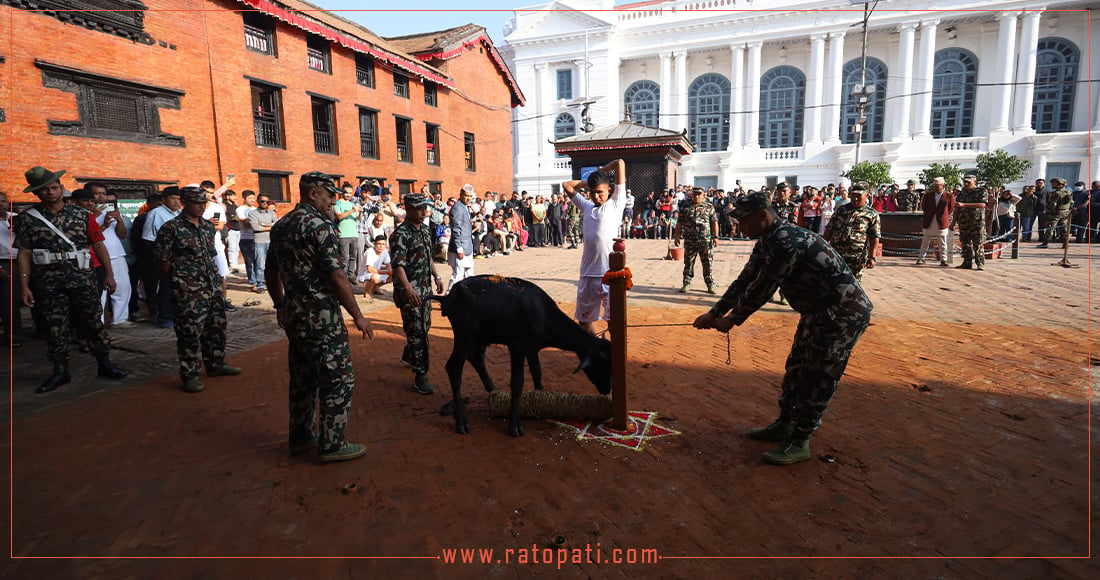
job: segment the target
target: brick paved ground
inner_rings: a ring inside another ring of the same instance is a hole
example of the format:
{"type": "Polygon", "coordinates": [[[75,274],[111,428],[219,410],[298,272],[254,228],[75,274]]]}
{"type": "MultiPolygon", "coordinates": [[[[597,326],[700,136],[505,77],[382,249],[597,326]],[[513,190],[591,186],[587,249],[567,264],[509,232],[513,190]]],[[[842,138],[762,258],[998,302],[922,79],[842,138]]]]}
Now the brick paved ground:
{"type": "MultiPolygon", "coordinates": [[[[663,556],[1082,556],[1088,553],[1089,329],[1098,309],[1088,298],[1088,247],[1071,247],[1078,271],[1049,267],[1061,254],[1026,248],[1020,261],[994,260],[985,273],[910,264],[910,260],[888,258],[864,279],[876,307],[874,323],[861,342],[812,450],[818,459],[785,469],[761,465],[759,455],[767,446],[738,437],[746,428],[772,420],[777,385],[797,317],[788,308],[770,304],[730,336],[734,362],[726,367],[726,340],[718,333],[646,325],[688,322],[715,300],[700,285],[686,296],[678,294],[680,263],[663,260],[662,242],[630,241],[628,258],[634,277],[629,342],[632,409],[652,410],[684,435],[657,440],[641,453],[572,440],[567,430],[528,420],[526,438],[508,438],[502,421],[488,418],[484,392],[465,374],[472,434],[458,437],[449,418],[437,414],[447,396],[412,394],[408,371],[396,363],[402,343],[398,314],[386,300],[369,305],[377,334],[373,342],[354,341],[357,386],[350,435],[370,448],[367,459],[329,467],[286,457],[285,350],[266,300],[231,317],[230,361],[247,369],[243,377],[210,379],[206,393],[188,396],[177,389],[172,331],[144,328],[116,331],[117,356],[135,376],[115,385],[84,377],[50,395],[29,394],[43,373],[42,343],[29,341],[14,360],[12,461],[13,551],[16,556],[416,556],[428,559],[254,561],[244,560],[15,559],[3,571],[11,577],[175,577],[550,576],[800,576],[1086,577],[1087,560],[751,560],[665,559],[656,565],[567,564],[563,567],[510,562],[451,566],[436,558],[445,547],[483,547],[497,550],[543,547],[560,534],[570,548],[600,545],[605,559],[614,548],[656,548],[663,556]],[[350,482],[360,487],[354,494],[340,492],[350,482]]],[[[477,261],[477,272],[522,276],[537,282],[571,312],[578,251],[536,249],[509,257],[477,261]]],[[[571,355],[549,350],[542,356],[548,389],[589,393],[571,355]]],[[[717,278],[725,286],[740,270],[751,246],[745,241],[720,246],[717,278]]],[[[432,333],[433,383],[444,385],[441,364],[450,349],[450,328],[437,312],[432,333]]],[[[490,372],[501,384],[507,377],[507,354],[495,347],[489,351],[490,372]]],[[[237,304],[256,295],[233,291],[237,304]]],[[[77,357],[85,376],[92,361],[77,357]]]]}

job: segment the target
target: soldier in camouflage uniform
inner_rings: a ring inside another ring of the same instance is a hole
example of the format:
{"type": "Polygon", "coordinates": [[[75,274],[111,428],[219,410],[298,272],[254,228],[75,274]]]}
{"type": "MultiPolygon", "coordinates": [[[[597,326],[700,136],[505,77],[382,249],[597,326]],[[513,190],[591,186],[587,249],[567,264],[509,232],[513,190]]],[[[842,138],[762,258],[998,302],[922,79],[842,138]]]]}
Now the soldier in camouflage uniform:
{"type": "MultiPolygon", "coordinates": [[[[582,241],[582,211],[578,206],[570,201],[568,204],[566,215],[566,237],[570,244],[567,249],[576,249],[582,241]]],[[[586,188],[581,194],[587,196],[586,188]]]]}
{"type": "Polygon", "coordinates": [[[739,201],[734,211],[747,235],[758,240],[742,272],[712,309],[695,320],[694,326],[701,329],[712,328],[725,332],[744,321],[766,303],[779,287],[790,297],[791,307],[801,315],[786,367],[779,399],[780,417],[769,426],[751,430],[747,435],[754,439],[781,442],[778,446],[764,454],[764,461],[784,465],[810,459],[809,438],[817,428],[843,374],[853,349],[869,323],[872,304],[841,256],[817,235],[778,218],[764,194],[755,193],[739,201]]]}
{"type": "Polygon", "coordinates": [[[430,201],[419,193],[404,196],[404,203],[407,214],[406,218],[390,236],[391,265],[395,281],[393,295],[394,303],[400,310],[407,343],[401,358],[402,363],[411,367],[415,374],[413,389],[422,394],[430,394],[434,391],[427,378],[429,364],[427,340],[431,322],[431,306],[432,282],[434,278],[436,294],[443,294],[443,286],[440,276],[436,273],[432,256],[431,234],[422,223],[430,201]]]}
{"type": "Polygon", "coordinates": [[[685,241],[685,249],[683,275],[683,282],[680,292],[687,293],[694,274],[694,263],[697,255],[702,265],[704,279],[710,294],[716,294],[716,288],[712,274],[713,248],[717,244],[718,232],[717,218],[713,205],[705,198],[705,189],[696,186],[692,191],[693,204],[682,209],[673,236],[677,247],[682,237],[685,241]]]}
{"type": "Polygon", "coordinates": [[[907,212],[918,211],[918,206],[920,199],[920,195],[915,191],[916,181],[912,179],[908,179],[906,188],[899,191],[893,196],[898,212],[907,212]]]}
{"type": "Polygon", "coordinates": [[[327,174],[310,172],[301,176],[299,183],[300,203],[272,226],[265,275],[267,289],[277,311],[278,319],[288,338],[289,398],[289,450],[291,455],[303,454],[319,447],[321,462],[343,461],[362,457],[367,450],[363,444],[349,443],[344,433],[353,396],[354,378],[347,327],[341,312],[341,305],[348,311],[364,338],[373,338],[372,326],[362,315],[344,271],[338,235],[329,216],[341,190],[327,174]]]}
{"type": "Polygon", "coordinates": [[[773,207],[777,215],[781,218],[792,224],[797,224],[798,220],[798,212],[799,206],[789,199],[789,185],[785,182],[781,182],[776,186],[773,203],[773,207]]]}
{"type": "MultiPolygon", "coordinates": [[[[1071,211],[1073,206],[1072,192],[1066,188],[1066,180],[1057,176],[1050,181],[1052,188],[1048,196],[1045,211],[1049,230],[1046,240],[1068,240],[1069,232],[1071,211]]],[[[1047,248],[1049,243],[1045,242],[1038,248],[1047,248]]]]}
{"type": "Polygon", "coordinates": [[[985,189],[977,186],[977,178],[973,175],[965,175],[963,182],[963,189],[956,195],[957,209],[954,216],[959,227],[959,237],[963,262],[955,268],[984,270],[985,258],[984,254],[986,194],[985,189]]]}
{"type": "Polygon", "coordinates": [[[214,240],[215,229],[212,223],[202,218],[207,204],[206,194],[197,184],[180,188],[183,209],[180,214],[161,227],[157,235],[155,251],[162,269],[171,281],[180,378],[183,382],[183,390],[192,393],[200,392],[205,388],[200,379],[200,356],[210,377],[236,375],[242,373],[240,368],[227,366],[225,362],[226,320],[224,295],[222,291],[222,281],[215,264],[216,248],[214,240]]]}
{"type": "Polygon", "coordinates": [[[860,182],[850,188],[850,202],[837,209],[825,230],[823,236],[843,258],[857,280],[861,281],[863,268],[873,269],[877,261],[876,255],[881,232],[879,214],[867,203],[868,191],[866,183],[860,182]]]}
{"type": "Polygon", "coordinates": [[[19,249],[18,260],[19,281],[10,284],[21,284],[23,305],[39,310],[48,333],[47,356],[53,367],[53,373],[36,389],[35,393],[46,393],[72,381],[68,366],[70,335],[70,315],[79,336],[87,340],[90,350],[97,359],[97,376],[115,379],[124,378],[128,374],[109,360],[109,345],[103,330],[98,285],[91,261],[91,252],[95,253],[106,274],[103,284],[111,294],[115,291],[115,283],[108,253],[103,243],[104,237],[92,214],[79,206],[65,203],[62,196],[64,189],[58,180],[66,171],[51,172],[40,165],[24,172],[28,185],[23,192],[34,192],[41,202],[23,213],[16,223],[14,234],[19,249]],[[59,229],[70,242],[65,241],[53,228],[59,229]]]}

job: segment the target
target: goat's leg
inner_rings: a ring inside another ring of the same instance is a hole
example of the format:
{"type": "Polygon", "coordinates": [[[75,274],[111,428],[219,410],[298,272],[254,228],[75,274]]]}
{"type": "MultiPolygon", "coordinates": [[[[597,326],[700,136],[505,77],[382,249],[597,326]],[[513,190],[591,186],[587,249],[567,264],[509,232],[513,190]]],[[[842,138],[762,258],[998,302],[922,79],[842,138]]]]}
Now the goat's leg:
{"type": "Polygon", "coordinates": [[[539,353],[537,350],[533,350],[527,354],[527,361],[529,370],[532,377],[534,388],[537,390],[543,390],[542,380],[541,365],[539,359],[539,353]]]}
{"type": "Polygon", "coordinates": [[[461,387],[462,373],[466,358],[466,348],[456,339],[452,353],[445,366],[452,389],[453,399],[452,403],[455,420],[456,432],[460,434],[468,434],[470,429],[461,394],[461,387]]]}
{"type": "Polygon", "coordinates": [[[485,357],[486,347],[483,346],[469,350],[468,359],[482,381],[486,391],[491,393],[496,389],[491,378],[488,374],[485,365],[485,357]]]}
{"type": "Polygon", "coordinates": [[[509,423],[509,434],[514,437],[519,437],[525,435],[521,421],[520,405],[523,386],[524,372],[524,362],[525,358],[523,349],[519,347],[508,346],[511,357],[511,379],[510,383],[511,391],[511,401],[509,423]]]}

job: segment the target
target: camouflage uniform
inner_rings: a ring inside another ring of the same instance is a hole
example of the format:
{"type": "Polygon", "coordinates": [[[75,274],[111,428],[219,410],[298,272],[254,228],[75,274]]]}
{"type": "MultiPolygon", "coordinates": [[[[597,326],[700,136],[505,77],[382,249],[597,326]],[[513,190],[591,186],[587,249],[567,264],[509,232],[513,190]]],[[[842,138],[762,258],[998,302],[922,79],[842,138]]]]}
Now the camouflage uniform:
{"type": "Polygon", "coordinates": [[[766,303],[779,288],[788,297],[791,307],[801,315],[789,356],[779,398],[780,420],[794,424],[795,435],[804,439],[819,427],[825,410],[837,387],[854,347],[868,325],[873,306],[842,257],[816,234],[777,219],[757,242],[743,270],[711,311],[716,316],[729,315],[738,326],[766,303]]]}
{"type": "Polygon", "coordinates": [[[799,205],[788,199],[788,201],[783,203],[776,201],[772,201],[773,208],[779,217],[792,224],[797,224],[798,206],[799,205]]]}
{"type": "Polygon", "coordinates": [[[284,291],[284,302],[279,308],[288,340],[289,396],[289,436],[291,448],[311,442],[320,430],[319,447],[322,454],[338,452],[348,443],[344,434],[353,395],[354,377],[346,324],[329,277],[332,272],[344,269],[337,232],[326,216],[308,204],[300,203],[272,226],[267,264],[276,271],[284,291]],[[318,430],[317,411],[320,400],[320,424],[318,430]]]}
{"type": "MultiPolygon", "coordinates": [[[[985,234],[985,208],[965,208],[959,207],[955,213],[955,218],[959,228],[959,238],[963,260],[961,267],[984,266],[985,262],[984,250],[985,234]]],[[[985,188],[975,187],[969,190],[964,187],[956,196],[956,203],[970,203],[987,202],[987,197],[985,188]]]]}
{"type": "Polygon", "coordinates": [[[171,281],[180,378],[185,382],[200,375],[200,358],[208,369],[224,366],[227,321],[220,277],[215,263],[216,249],[214,240],[215,228],[209,221],[200,219],[198,225],[192,223],[184,212],[161,227],[158,233],[155,248],[157,261],[170,263],[171,270],[169,276],[171,281]]]}
{"type": "Polygon", "coordinates": [[[393,291],[394,303],[400,310],[407,343],[403,351],[402,360],[408,363],[417,375],[425,375],[429,367],[428,348],[428,333],[431,323],[431,301],[427,299],[432,295],[431,236],[427,229],[420,224],[414,224],[407,220],[399,225],[390,236],[391,267],[395,270],[399,267],[403,267],[408,281],[421,298],[420,307],[413,307],[402,284],[395,284],[393,291]]]}
{"type": "MultiPolygon", "coordinates": [[[[70,314],[77,336],[87,340],[89,348],[97,357],[105,356],[110,350],[102,325],[99,287],[93,268],[80,269],[74,260],[65,260],[43,265],[35,264],[30,271],[30,283],[34,291],[35,301],[48,334],[47,351],[48,360],[55,365],[66,365],[69,357],[70,329],[70,314]]],[[[40,204],[35,207],[41,215],[52,223],[72,241],[78,251],[88,251],[94,241],[102,242],[104,238],[91,213],[75,205],[67,204],[53,215],[40,204]]],[[[42,249],[53,253],[74,252],[73,248],[40,220],[24,212],[17,223],[14,236],[21,251],[30,252],[34,249],[42,249]]],[[[19,280],[13,279],[11,284],[19,284],[19,280]]]]}
{"type": "Polygon", "coordinates": [[[1062,187],[1050,191],[1045,209],[1049,231],[1048,240],[1060,240],[1064,236],[1068,237],[1071,212],[1073,206],[1072,193],[1069,189],[1062,187]]]}
{"type": "Polygon", "coordinates": [[[712,274],[713,252],[713,229],[716,228],[717,219],[714,207],[709,203],[705,202],[700,204],[687,206],[680,212],[679,221],[684,241],[685,250],[683,274],[683,286],[689,286],[694,276],[695,259],[697,255],[701,263],[705,282],[709,289],[714,286],[714,279],[712,274]]]}
{"type": "Polygon", "coordinates": [[[570,202],[566,217],[567,231],[567,239],[572,248],[578,246],[582,240],[582,211],[577,205],[570,202]]]}
{"type": "Polygon", "coordinates": [[[861,280],[861,274],[869,259],[868,252],[868,242],[870,238],[881,239],[880,219],[878,212],[872,208],[870,203],[866,203],[860,208],[856,208],[849,204],[837,208],[823,235],[824,239],[841,255],[857,280],[861,280]]]}
{"type": "Polygon", "coordinates": [[[895,194],[894,198],[897,209],[900,212],[906,212],[917,211],[920,197],[915,191],[911,192],[907,189],[902,189],[895,194]]]}

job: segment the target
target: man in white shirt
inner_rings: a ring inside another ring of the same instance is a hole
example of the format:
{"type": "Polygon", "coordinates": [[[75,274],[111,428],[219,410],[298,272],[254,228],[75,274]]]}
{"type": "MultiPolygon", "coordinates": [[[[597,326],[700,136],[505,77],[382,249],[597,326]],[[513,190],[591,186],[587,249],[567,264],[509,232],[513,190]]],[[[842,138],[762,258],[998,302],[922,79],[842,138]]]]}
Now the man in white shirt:
{"type": "MultiPolygon", "coordinates": [[[[150,256],[160,229],[165,223],[179,215],[182,210],[182,205],[178,186],[168,186],[162,192],[164,199],[164,204],[150,211],[145,221],[142,234],[142,240],[148,246],[150,256]]],[[[148,303],[156,302],[157,318],[156,324],[162,328],[174,328],[174,317],[172,303],[172,288],[169,275],[158,269],[157,274],[158,278],[156,292],[151,292],[151,288],[146,288],[146,298],[148,303]]]]}
{"type": "Polygon", "coordinates": [[[95,204],[92,210],[104,237],[104,245],[108,253],[116,282],[116,289],[112,294],[104,290],[101,294],[101,319],[105,320],[108,297],[111,302],[112,317],[109,325],[118,329],[134,325],[129,320],[129,304],[132,290],[128,264],[126,260],[126,253],[121,240],[126,239],[129,226],[117,207],[117,202],[113,205],[108,204],[106,186],[97,182],[90,182],[83,188],[93,194],[95,204]]]}
{"type": "Polygon", "coordinates": [[[239,251],[245,262],[246,274],[252,289],[256,288],[258,282],[256,278],[254,269],[255,257],[254,233],[248,218],[251,211],[257,208],[256,195],[252,190],[243,190],[242,195],[243,204],[237,207],[236,215],[240,224],[239,251]]]}
{"type": "Polygon", "coordinates": [[[380,287],[392,281],[391,259],[387,247],[387,242],[385,236],[379,236],[373,240],[373,245],[364,252],[359,267],[358,281],[364,285],[364,297],[370,298],[372,294],[381,294],[380,287]]]}
{"type": "MultiPolygon", "coordinates": [[[[231,303],[227,293],[227,277],[230,271],[225,244],[222,237],[226,232],[226,224],[228,223],[227,208],[219,202],[222,196],[229,186],[229,182],[215,191],[213,182],[204,180],[200,186],[206,195],[208,202],[201,219],[209,220],[214,226],[216,231],[214,242],[216,252],[215,263],[218,273],[222,280],[222,291],[226,312],[234,312],[238,309],[231,303]]],[[[195,187],[196,183],[190,186],[195,187]]]]}
{"type": "Polygon", "coordinates": [[[22,300],[21,286],[18,273],[18,249],[15,244],[13,223],[15,216],[10,210],[10,205],[6,192],[0,191],[0,311],[0,315],[8,342],[12,348],[20,348],[24,339],[21,320],[22,300]]]}
{"type": "Polygon", "coordinates": [[[608,270],[608,256],[612,250],[613,240],[621,223],[625,206],[625,163],[621,158],[610,163],[588,176],[587,184],[592,196],[591,201],[576,192],[576,187],[585,183],[580,180],[566,181],[563,185],[564,192],[572,196],[572,201],[581,210],[583,218],[583,250],[580,267],[580,278],[578,284],[576,317],[581,326],[589,333],[595,335],[595,321],[601,318],[601,304],[603,308],[602,320],[609,320],[610,312],[609,289],[602,281],[603,276],[608,270]]]}

